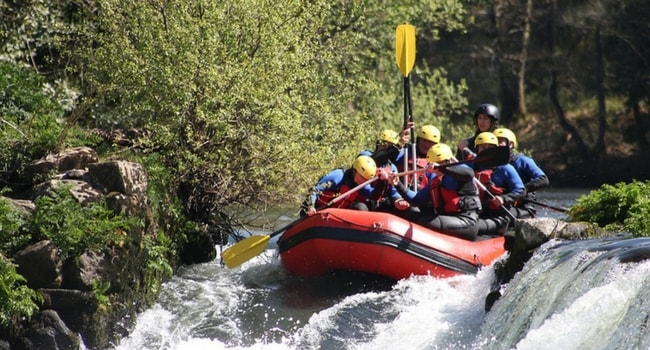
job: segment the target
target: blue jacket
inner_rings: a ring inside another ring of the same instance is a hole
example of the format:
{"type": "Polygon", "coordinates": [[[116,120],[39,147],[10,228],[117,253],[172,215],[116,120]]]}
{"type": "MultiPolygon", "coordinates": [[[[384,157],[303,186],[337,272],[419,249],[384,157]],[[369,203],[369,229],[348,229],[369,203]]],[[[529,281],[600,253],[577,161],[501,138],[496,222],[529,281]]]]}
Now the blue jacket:
{"type": "MultiPolygon", "coordinates": [[[[521,178],[512,164],[505,164],[492,168],[491,182],[497,187],[502,188],[504,192],[499,196],[502,196],[505,204],[510,204],[526,195],[526,190],[521,178]]],[[[486,169],[481,169],[477,171],[485,170],[486,169]]]]}
{"type": "MultiPolygon", "coordinates": [[[[319,194],[329,190],[330,191],[338,192],[344,184],[352,188],[358,186],[353,181],[353,177],[351,169],[344,170],[344,169],[339,168],[333,170],[319,179],[312,192],[310,203],[313,207],[319,194]]],[[[359,190],[359,194],[367,198],[369,198],[372,193],[374,188],[370,183],[359,190]]]]}
{"type": "Polygon", "coordinates": [[[519,153],[512,152],[510,162],[514,167],[520,176],[522,181],[523,182],[527,192],[532,192],[549,186],[549,180],[545,173],[539,167],[532,158],[519,153]]]}

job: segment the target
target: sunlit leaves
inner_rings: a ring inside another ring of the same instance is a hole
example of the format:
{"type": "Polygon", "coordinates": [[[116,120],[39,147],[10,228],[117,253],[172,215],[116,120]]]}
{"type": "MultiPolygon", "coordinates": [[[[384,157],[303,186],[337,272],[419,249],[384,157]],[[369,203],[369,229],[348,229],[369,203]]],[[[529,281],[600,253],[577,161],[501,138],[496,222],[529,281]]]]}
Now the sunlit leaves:
{"type": "Polygon", "coordinates": [[[570,218],[574,221],[587,221],[595,223],[603,227],[627,231],[640,236],[646,236],[650,235],[648,228],[650,224],[650,182],[633,181],[632,183],[618,183],[614,185],[606,184],[584,196],[580,197],[568,212],[570,218]]]}

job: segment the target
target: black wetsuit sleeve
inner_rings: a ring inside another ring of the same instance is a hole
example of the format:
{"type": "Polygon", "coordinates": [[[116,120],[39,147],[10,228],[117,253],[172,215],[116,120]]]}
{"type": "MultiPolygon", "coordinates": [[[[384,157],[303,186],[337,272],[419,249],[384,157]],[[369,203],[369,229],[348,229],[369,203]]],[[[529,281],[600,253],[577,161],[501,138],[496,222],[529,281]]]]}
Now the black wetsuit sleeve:
{"type": "Polygon", "coordinates": [[[533,192],[540,189],[545,188],[549,186],[549,181],[548,177],[545,175],[537,179],[533,181],[533,180],[525,184],[526,191],[529,192],[533,192]]]}

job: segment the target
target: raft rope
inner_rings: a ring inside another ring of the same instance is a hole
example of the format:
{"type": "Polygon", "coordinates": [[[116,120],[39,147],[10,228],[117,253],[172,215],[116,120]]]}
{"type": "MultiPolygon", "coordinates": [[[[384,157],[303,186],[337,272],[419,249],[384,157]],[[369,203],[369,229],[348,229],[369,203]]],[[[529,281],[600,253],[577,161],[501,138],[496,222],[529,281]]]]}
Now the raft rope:
{"type": "MultiPolygon", "coordinates": [[[[479,261],[477,263],[473,263],[455,255],[432,247],[426,246],[426,248],[436,252],[439,257],[444,260],[450,260],[448,261],[435,261],[438,263],[448,268],[460,271],[466,273],[473,273],[484,265],[475,257],[475,260],[479,261]],[[455,262],[466,265],[464,267],[454,266],[455,262]],[[456,259],[456,261],[451,261],[449,258],[456,259]]],[[[398,237],[403,237],[398,233],[380,226],[375,226],[376,222],[371,225],[364,225],[353,222],[330,212],[326,212],[321,214],[324,220],[328,220],[332,217],[339,220],[341,222],[348,224],[352,227],[360,228],[376,232],[383,232],[394,235],[398,237]]],[[[429,260],[422,254],[414,251],[413,253],[426,260],[429,260]]],[[[290,246],[295,245],[287,242],[290,246]]]]}

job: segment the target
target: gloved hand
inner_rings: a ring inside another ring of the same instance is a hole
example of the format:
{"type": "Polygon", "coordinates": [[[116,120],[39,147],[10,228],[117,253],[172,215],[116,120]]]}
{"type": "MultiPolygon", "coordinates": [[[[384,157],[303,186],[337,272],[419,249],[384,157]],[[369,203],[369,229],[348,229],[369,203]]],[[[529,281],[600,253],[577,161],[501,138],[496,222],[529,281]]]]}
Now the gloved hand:
{"type": "Polygon", "coordinates": [[[476,173],[476,176],[479,181],[484,184],[489,184],[491,181],[491,173],[485,172],[486,171],[483,171],[476,173]]]}
{"type": "Polygon", "coordinates": [[[426,171],[427,173],[431,173],[436,172],[438,165],[438,163],[427,163],[426,167],[426,171]]]}
{"type": "Polygon", "coordinates": [[[442,176],[443,172],[442,171],[439,167],[439,164],[437,163],[428,163],[426,167],[426,173],[429,174],[434,174],[437,176],[442,176]]]}
{"type": "Polygon", "coordinates": [[[499,209],[503,204],[503,198],[499,196],[494,196],[494,198],[490,198],[488,201],[489,207],[491,209],[499,209]]]}
{"type": "Polygon", "coordinates": [[[377,176],[379,180],[387,180],[392,172],[390,168],[391,167],[386,166],[385,167],[377,168],[376,175],[377,176]]]}
{"type": "Polygon", "coordinates": [[[409,143],[411,130],[414,126],[414,122],[408,122],[400,133],[399,138],[400,136],[400,140],[399,144],[403,147],[405,145],[409,143]]]}
{"type": "Polygon", "coordinates": [[[472,160],[476,158],[477,154],[473,152],[468,148],[466,147],[461,150],[463,150],[463,154],[466,160],[472,160]]]}
{"type": "Polygon", "coordinates": [[[399,183],[399,177],[395,175],[397,174],[391,172],[386,179],[389,185],[390,184],[392,186],[397,186],[399,183]]]}
{"type": "Polygon", "coordinates": [[[410,206],[410,204],[405,199],[401,198],[395,200],[394,205],[395,208],[401,211],[408,209],[410,206]]]}
{"type": "Polygon", "coordinates": [[[467,139],[463,139],[458,142],[457,147],[462,150],[468,147],[469,143],[467,139]]]}

